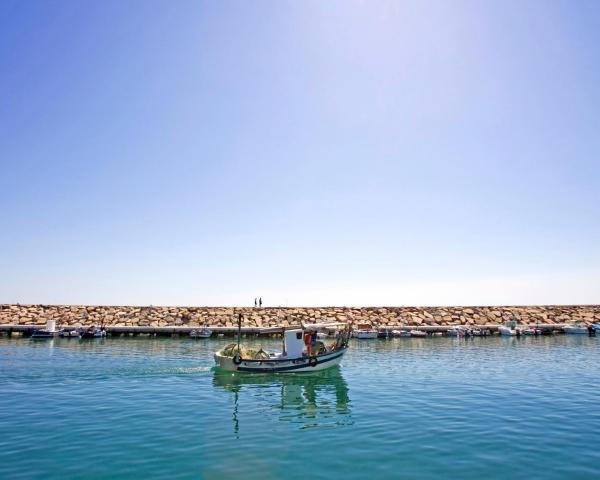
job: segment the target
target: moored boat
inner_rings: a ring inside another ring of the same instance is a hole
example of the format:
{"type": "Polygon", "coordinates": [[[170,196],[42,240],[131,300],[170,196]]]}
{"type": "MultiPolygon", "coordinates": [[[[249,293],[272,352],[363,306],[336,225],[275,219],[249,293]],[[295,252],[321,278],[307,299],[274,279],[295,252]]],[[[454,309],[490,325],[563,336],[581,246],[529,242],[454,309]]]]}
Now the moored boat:
{"type": "Polygon", "coordinates": [[[582,321],[576,321],[572,322],[568,325],[563,327],[563,330],[565,334],[588,334],[588,328],[586,324],[582,321]]]}
{"type": "Polygon", "coordinates": [[[73,329],[69,329],[61,328],[58,333],[61,338],[78,338],[81,336],[81,332],[79,328],[73,329]]]}
{"type": "Polygon", "coordinates": [[[80,338],[85,339],[102,338],[106,337],[106,330],[103,328],[98,328],[94,325],[82,331],[81,332],[80,338]]]}
{"type": "Polygon", "coordinates": [[[32,339],[40,339],[53,338],[58,335],[58,331],[56,329],[56,323],[53,319],[46,322],[46,327],[41,329],[34,330],[31,336],[32,339]]]}
{"type": "Polygon", "coordinates": [[[397,337],[411,337],[411,332],[408,330],[392,330],[392,336],[397,337]]]}
{"type": "Polygon", "coordinates": [[[358,339],[377,339],[379,333],[377,329],[374,329],[371,325],[367,324],[359,324],[354,332],[354,337],[358,339]]]}
{"type": "Polygon", "coordinates": [[[238,342],[227,346],[214,354],[214,360],[218,367],[224,370],[251,373],[292,373],[313,372],[326,369],[339,364],[348,348],[348,342],[351,332],[349,328],[339,332],[334,343],[327,346],[322,342],[316,340],[316,331],[307,329],[303,326],[277,329],[264,329],[265,333],[283,332],[283,350],[279,352],[269,352],[262,349],[255,351],[240,347],[241,325],[241,314],[238,326],[238,342]]]}
{"type": "Polygon", "coordinates": [[[192,338],[207,338],[211,337],[212,333],[213,333],[211,329],[210,329],[206,327],[196,330],[192,330],[189,335],[192,338]]]}
{"type": "Polygon", "coordinates": [[[541,335],[541,330],[539,327],[535,326],[531,326],[523,329],[522,332],[523,335],[534,336],[541,335]]]}
{"type": "Polygon", "coordinates": [[[427,335],[428,334],[424,331],[418,330],[411,330],[410,333],[411,337],[426,337],[427,335]]]}
{"type": "Polygon", "coordinates": [[[465,329],[463,326],[459,325],[454,325],[447,332],[449,336],[456,337],[461,337],[465,336],[465,329]]]}
{"type": "Polygon", "coordinates": [[[454,325],[447,332],[449,336],[461,338],[460,337],[466,338],[467,337],[482,336],[486,336],[489,332],[480,328],[473,328],[469,326],[461,325],[454,325]]]}
{"type": "Polygon", "coordinates": [[[522,332],[522,328],[518,326],[516,321],[512,320],[506,322],[498,328],[499,334],[502,336],[520,336],[522,332]]]}

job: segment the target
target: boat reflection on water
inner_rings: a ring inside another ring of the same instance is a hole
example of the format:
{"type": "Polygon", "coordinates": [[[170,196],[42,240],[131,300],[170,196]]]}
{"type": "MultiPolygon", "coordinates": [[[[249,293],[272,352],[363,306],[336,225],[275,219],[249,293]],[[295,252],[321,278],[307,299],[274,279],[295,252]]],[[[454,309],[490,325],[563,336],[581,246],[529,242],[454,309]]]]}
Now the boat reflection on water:
{"type": "Polygon", "coordinates": [[[269,402],[270,410],[275,412],[279,420],[298,424],[299,428],[334,427],[352,424],[348,386],[341,372],[338,366],[318,372],[305,374],[256,374],[234,373],[215,369],[213,385],[234,394],[233,422],[235,435],[239,434],[240,424],[239,405],[258,402],[269,402]]]}

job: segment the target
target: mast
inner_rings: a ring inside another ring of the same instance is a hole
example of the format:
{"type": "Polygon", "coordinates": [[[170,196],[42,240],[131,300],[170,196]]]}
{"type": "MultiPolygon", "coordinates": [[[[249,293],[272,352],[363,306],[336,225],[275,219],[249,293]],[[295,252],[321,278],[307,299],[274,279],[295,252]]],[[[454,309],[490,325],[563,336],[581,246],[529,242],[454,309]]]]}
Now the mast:
{"type": "Polygon", "coordinates": [[[240,348],[241,330],[242,317],[242,313],[239,313],[238,318],[238,323],[237,342],[237,350],[238,354],[240,357],[241,358],[240,348]]]}

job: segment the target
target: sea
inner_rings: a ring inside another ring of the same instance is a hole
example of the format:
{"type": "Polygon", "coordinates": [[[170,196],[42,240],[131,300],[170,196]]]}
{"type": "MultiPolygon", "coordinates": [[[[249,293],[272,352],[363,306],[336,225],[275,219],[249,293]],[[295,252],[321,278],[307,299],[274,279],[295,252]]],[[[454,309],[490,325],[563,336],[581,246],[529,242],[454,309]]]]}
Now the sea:
{"type": "MultiPolygon", "coordinates": [[[[193,340],[188,338],[126,337],[89,340],[69,339],[35,340],[18,337],[0,337],[0,479],[326,479],[600,479],[600,339],[572,334],[539,337],[423,338],[353,340],[341,365],[318,373],[253,375],[216,371],[212,353],[234,340],[230,337],[193,340]]],[[[280,349],[281,339],[257,337],[242,339],[249,346],[280,349]]]]}

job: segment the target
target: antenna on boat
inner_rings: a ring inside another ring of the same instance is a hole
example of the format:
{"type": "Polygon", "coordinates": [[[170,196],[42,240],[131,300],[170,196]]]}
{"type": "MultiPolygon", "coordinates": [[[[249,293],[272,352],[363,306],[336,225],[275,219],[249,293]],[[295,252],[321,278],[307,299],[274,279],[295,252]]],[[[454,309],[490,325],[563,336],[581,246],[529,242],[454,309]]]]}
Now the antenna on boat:
{"type": "Polygon", "coordinates": [[[239,313],[238,318],[238,323],[237,342],[237,351],[241,359],[240,347],[241,329],[242,317],[242,313],[239,313]]]}
{"type": "MultiPolygon", "coordinates": [[[[282,328],[282,345],[283,343],[282,350],[282,356],[287,356],[286,347],[285,329],[286,330],[285,324],[282,328]]],[[[280,319],[281,317],[281,312],[279,309],[277,312],[277,318],[280,319]]],[[[285,320],[287,320],[287,316],[285,316],[285,320]]],[[[283,322],[279,321],[280,325],[283,322]]]]}

